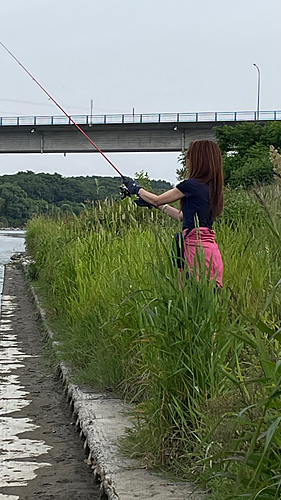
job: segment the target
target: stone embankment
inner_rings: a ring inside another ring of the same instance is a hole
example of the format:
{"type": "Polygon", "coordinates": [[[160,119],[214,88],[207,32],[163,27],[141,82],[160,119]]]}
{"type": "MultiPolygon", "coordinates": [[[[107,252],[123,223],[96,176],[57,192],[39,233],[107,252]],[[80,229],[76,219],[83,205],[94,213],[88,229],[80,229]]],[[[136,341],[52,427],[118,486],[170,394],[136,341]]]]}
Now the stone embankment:
{"type": "MultiPolygon", "coordinates": [[[[87,462],[99,480],[104,498],[111,500],[131,500],[135,497],[139,500],[147,500],[151,499],[158,500],[202,500],[204,495],[194,491],[194,487],[190,483],[182,482],[172,482],[143,468],[139,468],[137,462],[122,456],[118,449],[117,440],[124,435],[126,428],[131,426],[130,420],[126,415],[128,408],[122,401],[104,392],[87,387],[82,387],[72,383],[70,369],[62,362],[59,369],[63,384],[66,397],[71,407],[77,425],[84,440],[84,449],[87,456],[87,462]]],[[[42,324],[46,337],[52,341],[55,349],[60,348],[53,340],[54,335],[48,326],[46,319],[46,312],[41,306],[39,299],[33,287],[29,284],[29,289],[37,312],[38,318],[42,324]]],[[[23,259],[22,268],[26,268],[23,259]]]]}

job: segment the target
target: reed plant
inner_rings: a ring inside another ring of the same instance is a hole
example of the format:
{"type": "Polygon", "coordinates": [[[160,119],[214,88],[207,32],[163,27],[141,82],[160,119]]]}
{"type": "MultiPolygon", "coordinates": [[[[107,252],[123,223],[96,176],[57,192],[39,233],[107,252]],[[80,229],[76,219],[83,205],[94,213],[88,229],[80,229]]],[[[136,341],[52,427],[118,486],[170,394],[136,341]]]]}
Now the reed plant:
{"type": "Polygon", "coordinates": [[[186,270],[182,273],[183,283],[179,288],[177,269],[173,265],[171,254],[172,236],[180,228],[160,212],[140,209],[129,199],[115,203],[110,201],[86,208],[80,217],[73,216],[66,219],[34,218],[27,227],[27,247],[34,260],[33,271],[37,286],[48,306],[52,323],[60,343],[60,356],[73,366],[78,380],[115,391],[135,404],[132,419],[134,426],[121,446],[150,467],[163,467],[183,478],[203,478],[214,488],[210,497],[226,500],[224,484],[232,498],[278,498],[261,496],[263,487],[277,495],[280,470],[278,446],[279,440],[279,367],[281,315],[280,272],[280,199],[275,187],[269,192],[260,188],[255,194],[239,190],[226,192],[226,211],[215,227],[224,262],[224,288],[219,293],[202,267],[202,277],[199,282],[191,276],[186,280],[186,270]],[[271,472],[265,473],[269,463],[271,472]]]}

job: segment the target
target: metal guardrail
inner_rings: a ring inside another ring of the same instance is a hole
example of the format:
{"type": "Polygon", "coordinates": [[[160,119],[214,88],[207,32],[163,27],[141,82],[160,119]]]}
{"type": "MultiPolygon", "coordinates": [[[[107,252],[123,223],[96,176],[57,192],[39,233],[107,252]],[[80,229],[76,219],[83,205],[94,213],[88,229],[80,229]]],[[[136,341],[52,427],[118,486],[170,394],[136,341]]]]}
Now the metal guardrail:
{"type": "MultiPolygon", "coordinates": [[[[261,121],[266,120],[270,121],[281,120],[281,111],[260,111],[258,114],[257,111],[242,111],[240,112],[210,112],[188,113],[160,113],[138,114],[124,114],[92,115],[73,115],[72,117],[75,122],[80,125],[109,124],[156,123],[206,122],[243,121],[261,121]]],[[[31,126],[40,125],[65,125],[71,123],[68,117],[63,116],[36,116],[0,117],[0,126],[12,126],[27,125],[31,126]]]]}

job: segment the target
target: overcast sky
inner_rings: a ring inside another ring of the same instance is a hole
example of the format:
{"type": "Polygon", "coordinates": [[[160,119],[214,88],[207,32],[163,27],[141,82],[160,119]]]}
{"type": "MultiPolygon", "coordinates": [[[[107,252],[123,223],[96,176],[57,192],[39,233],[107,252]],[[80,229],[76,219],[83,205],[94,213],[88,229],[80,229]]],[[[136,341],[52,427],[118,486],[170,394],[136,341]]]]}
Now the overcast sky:
{"type": "MultiPolygon", "coordinates": [[[[261,73],[260,110],[281,110],[281,0],[47,0],[14,0],[1,3],[0,40],[4,43],[69,114],[90,114],[92,99],[94,103],[94,114],[109,113],[131,113],[134,107],[136,113],[210,111],[242,111],[255,110],[257,105],[257,70],[252,63],[259,65],[261,73]]],[[[58,115],[62,114],[13,59],[0,47],[1,78],[0,83],[0,116],[58,115]]],[[[58,172],[65,176],[76,175],[115,175],[114,169],[97,153],[81,155],[0,155],[0,175],[25,170],[58,172]]],[[[177,153],[147,154],[108,154],[112,162],[126,175],[132,176],[143,168],[153,178],[176,182],[177,153]]]]}

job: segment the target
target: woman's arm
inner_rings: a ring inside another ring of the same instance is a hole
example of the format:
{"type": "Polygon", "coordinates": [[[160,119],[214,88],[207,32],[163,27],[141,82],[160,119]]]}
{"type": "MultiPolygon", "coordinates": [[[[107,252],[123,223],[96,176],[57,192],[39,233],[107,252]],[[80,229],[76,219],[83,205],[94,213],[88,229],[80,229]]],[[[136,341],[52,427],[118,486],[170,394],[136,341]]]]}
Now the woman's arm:
{"type": "Polygon", "coordinates": [[[138,193],[139,196],[146,201],[154,205],[175,220],[182,221],[183,217],[182,211],[168,205],[168,204],[178,200],[184,197],[184,195],[181,191],[176,188],[174,188],[160,195],[156,195],[145,190],[141,188],[138,193]]]}
{"type": "Polygon", "coordinates": [[[183,215],[182,211],[168,205],[169,204],[165,204],[163,205],[159,205],[158,208],[159,209],[173,219],[178,221],[182,221],[183,219],[183,215]]]}
{"type": "MultiPolygon", "coordinates": [[[[174,188],[160,195],[156,195],[145,190],[146,189],[140,188],[138,192],[138,196],[139,196],[144,200],[152,204],[157,207],[158,207],[165,204],[171,203],[180,199],[184,197],[184,195],[181,191],[176,188],[174,188]]],[[[174,207],[170,207],[171,210],[174,207]]]]}

